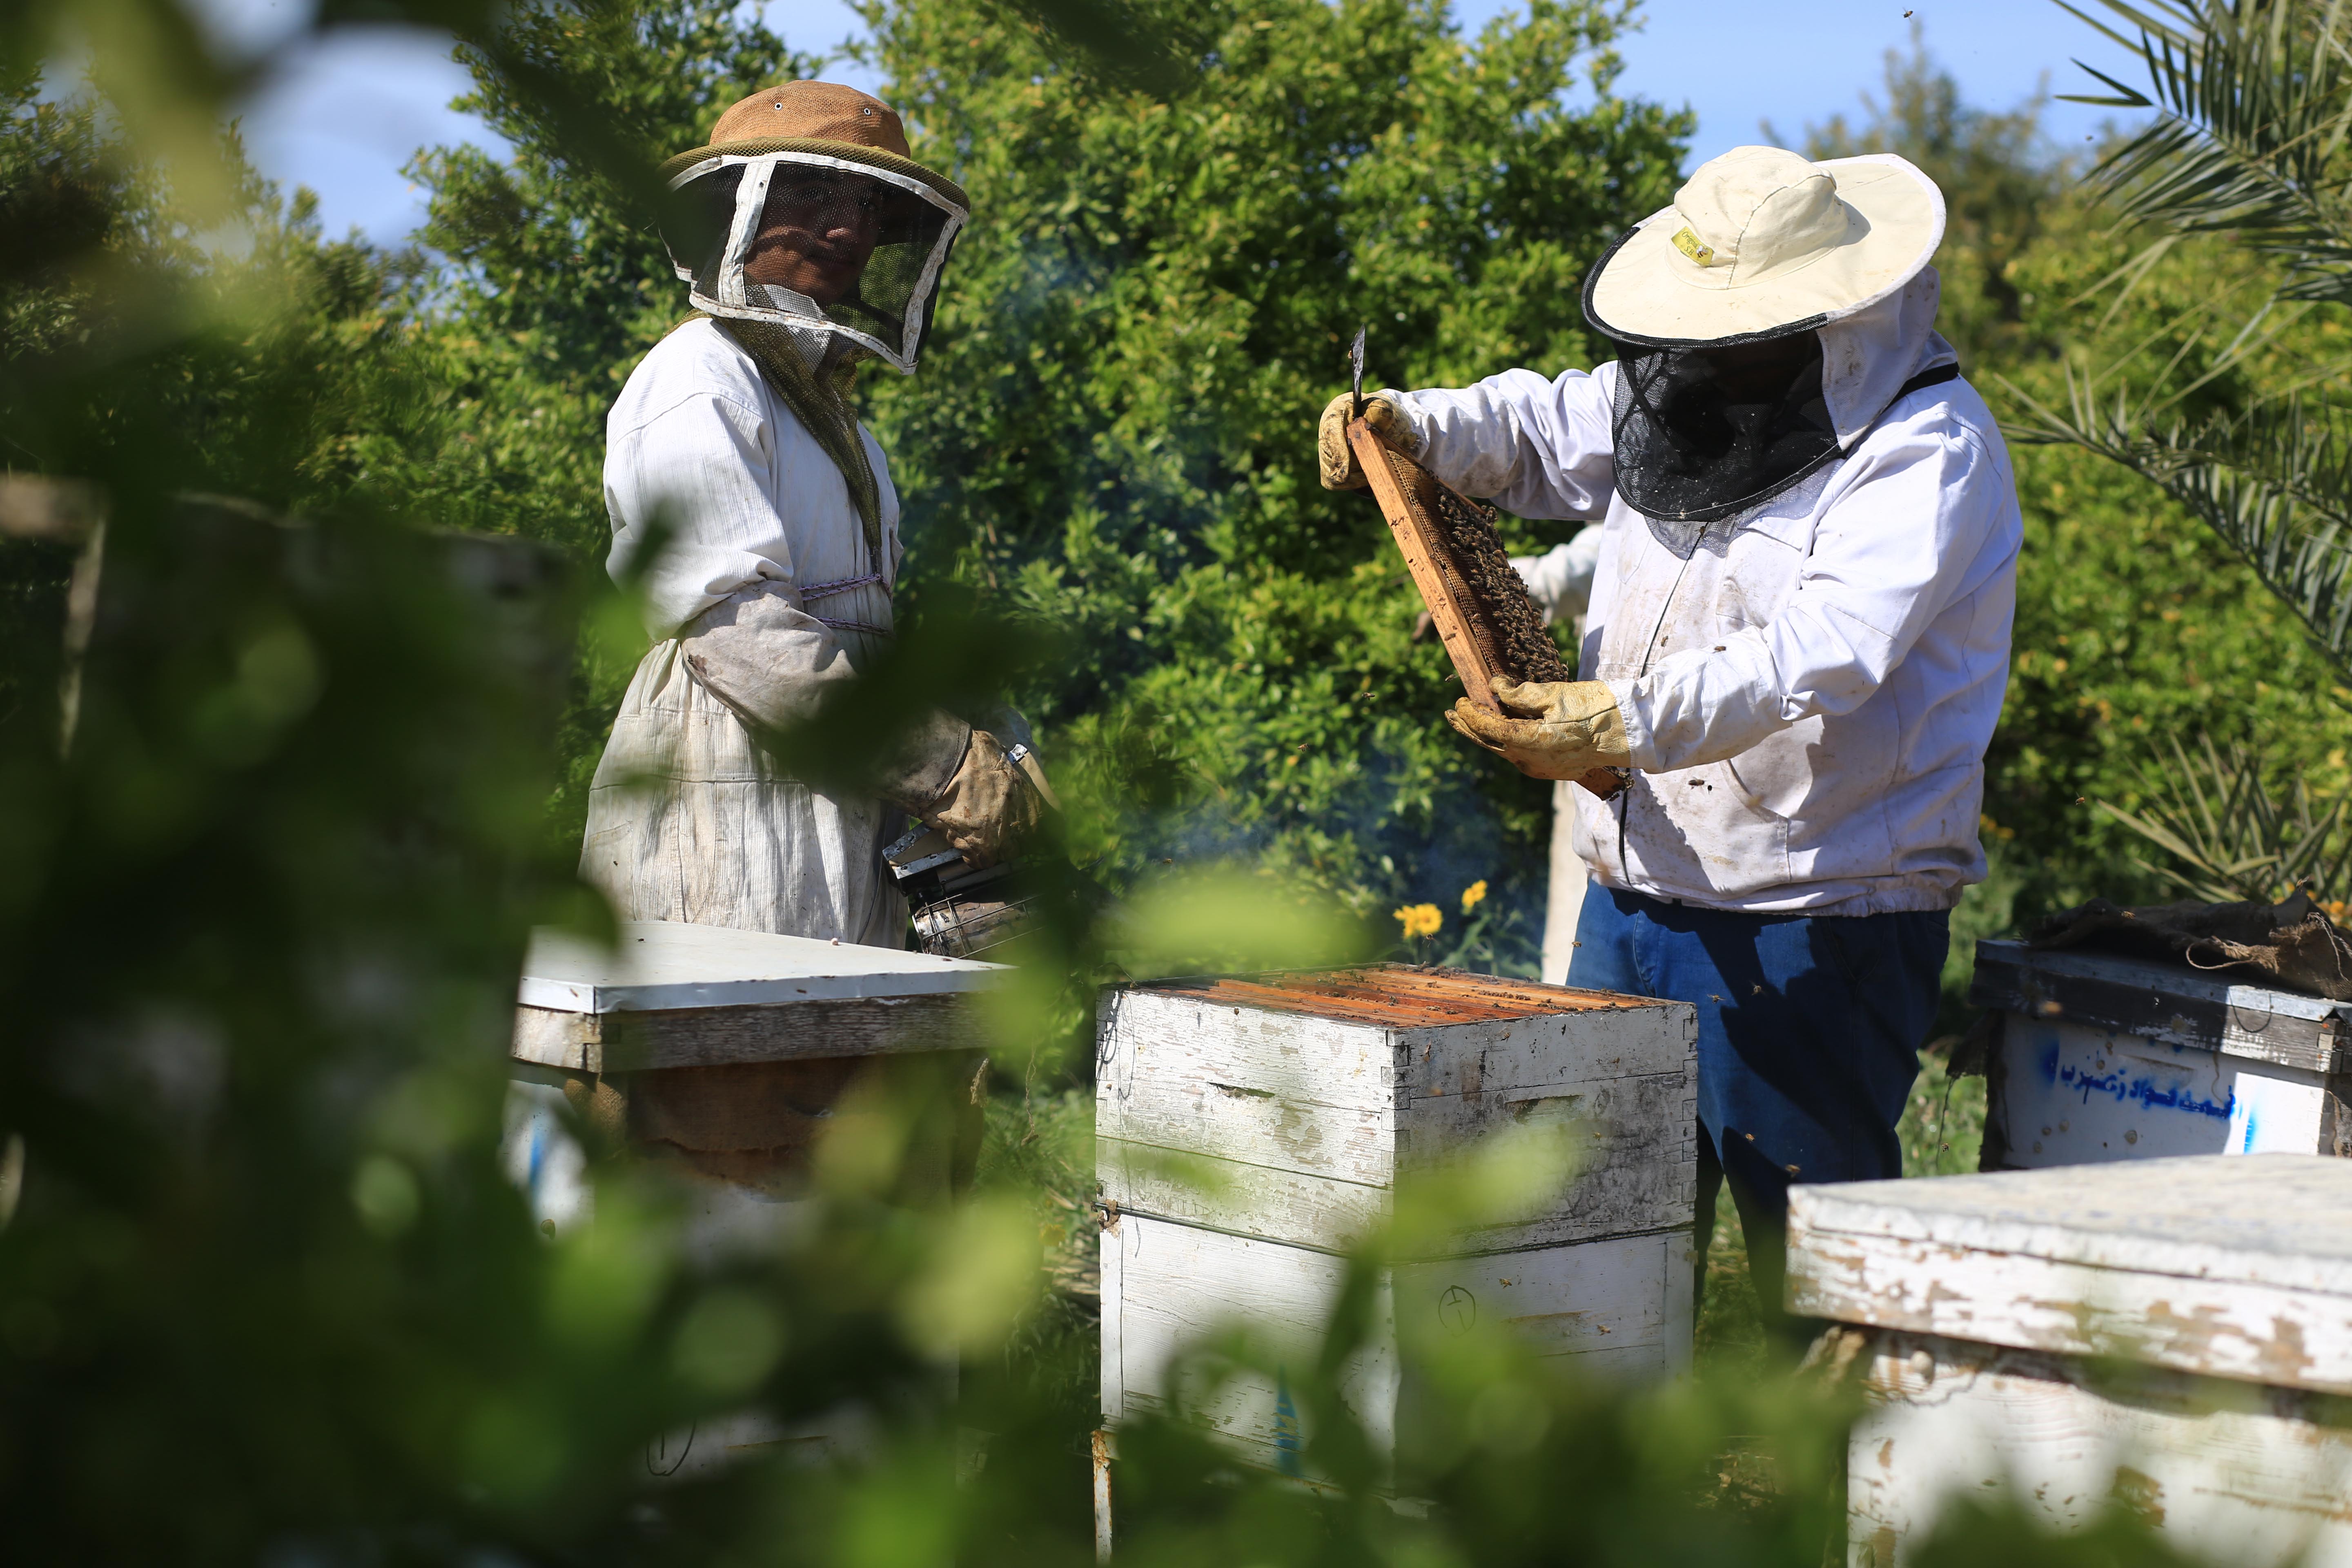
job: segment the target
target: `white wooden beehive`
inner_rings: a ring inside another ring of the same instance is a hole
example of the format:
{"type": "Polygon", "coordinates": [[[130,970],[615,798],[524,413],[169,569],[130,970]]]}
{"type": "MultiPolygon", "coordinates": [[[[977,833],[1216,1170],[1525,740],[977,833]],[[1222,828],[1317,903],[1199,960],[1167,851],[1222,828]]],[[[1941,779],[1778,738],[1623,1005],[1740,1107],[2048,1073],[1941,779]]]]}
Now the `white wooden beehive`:
{"type": "MultiPolygon", "coordinates": [[[[1354,970],[1150,984],[1106,993],[1100,1015],[1097,1070],[1098,1177],[1106,1215],[1103,1246],[1103,1410],[1107,1426],[1169,1405],[1171,1362],[1202,1335],[1238,1321],[1308,1358],[1324,1328],[1349,1247],[1387,1218],[1399,1171],[1534,1116],[1570,1123],[1585,1151],[1579,1176],[1550,1208],[1528,1223],[1460,1234],[1428,1256],[1391,1271],[1388,1310],[1463,1327],[1483,1317],[1517,1325],[1542,1348],[1597,1372],[1661,1375],[1685,1364],[1689,1354],[1696,1157],[1696,1014],[1689,1005],[1453,972],[1386,965],[1354,970]]],[[[1198,1415],[1278,1468],[1299,1436],[1277,1384],[1233,1381],[1198,1415]]],[[[1350,1404],[1375,1435],[1392,1435],[1401,1376],[1392,1344],[1376,1343],[1350,1373],[1350,1404]]]]}
{"type": "MultiPolygon", "coordinates": [[[[758,1148],[790,1163],[829,1121],[831,1105],[855,1073],[888,1073],[896,1064],[969,1061],[965,1082],[980,1068],[982,1031],[971,1010],[975,996],[1004,975],[1002,966],[919,952],[678,922],[623,922],[610,947],[551,929],[534,931],[519,984],[504,1152],[510,1173],[530,1196],[536,1218],[565,1228],[586,1214],[585,1155],[571,1133],[566,1091],[609,1079],[643,1102],[663,1096],[662,1084],[720,1070],[798,1068],[800,1075],[788,1095],[753,1094],[740,1079],[698,1093],[694,1110],[721,1110],[730,1142],[695,1147],[758,1148]]],[[[977,1148],[976,1105],[966,1142],[977,1148]]]]}
{"type": "Polygon", "coordinates": [[[1911,1181],[1800,1187],[1792,1190],[1788,1258],[1790,1310],[1849,1325],[1837,1355],[1858,1367],[1868,1405],[1849,1446],[1850,1563],[1883,1568],[1904,1562],[1957,1498],[1985,1501],[2000,1488],[2053,1529],[2080,1528],[2114,1502],[2139,1511],[2189,1558],[2253,1568],[2352,1564],[2352,1162],[2297,1155],[2199,1156],[1911,1181]]]}
{"type": "Polygon", "coordinates": [[[1983,1169],[2021,1169],[2204,1153],[2352,1153],[2352,1060],[2346,1027],[2352,1007],[2318,997],[2271,990],[2178,964],[2079,950],[2037,950],[2016,942],[1980,942],[1969,1001],[1998,1015],[1998,1032],[1988,1058],[1989,1100],[1983,1169]]]}
{"type": "MultiPolygon", "coordinates": [[[[765,1257],[806,1217],[793,1181],[772,1178],[803,1168],[817,1138],[843,1126],[838,1103],[852,1083],[897,1081],[944,1092],[946,1115],[919,1123],[902,1149],[902,1198],[947,1198],[963,1186],[981,1138],[979,1081],[985,1036],[973,1002],[1007,973],[1002,966],[913,952],[680,922],[622,922],[610,946],[555,930],[534,931],[519,983],[502,1161],[539,1219],[560,1230],[593,1219],[586,1153],[573,1133],[580,1101],[565,1092],[611,1082],[628,1098],[627,1131],[637,1150],[688,1133],[690,1149],[718,1152],[730,1174],[683,1184],[673,1194],[684,1256],[696,1267],[728,1267],[740,1256],[765,1257]]],[[[694,1484],[746,1460],[783,1452],[837,1460],[870,1458],[877,1415],[855,1400],[789,1425],[756,1409],[708,1417],[646,1447],[646,1475],[664,1483],[694,1484]]],[[[942,1390],[952,1394],[953,1363],[940,1368],[942,1390]]]]}

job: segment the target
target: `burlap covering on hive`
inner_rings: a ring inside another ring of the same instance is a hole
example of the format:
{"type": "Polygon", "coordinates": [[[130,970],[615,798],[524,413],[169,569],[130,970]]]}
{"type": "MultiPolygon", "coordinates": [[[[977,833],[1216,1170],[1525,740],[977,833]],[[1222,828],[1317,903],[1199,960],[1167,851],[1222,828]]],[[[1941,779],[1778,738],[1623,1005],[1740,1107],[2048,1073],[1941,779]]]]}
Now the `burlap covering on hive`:
{"type": "Polygon", "coordinates": [[[2339,1001],[2352,1001],[2352,942],[2306,892],[2300,889],[2281,902],[2182,903],[2126,908],[2102,899],[2049,916],[2028,933],[2029,944],[2039,949],[2079,947],[2176,962],[2261,985],[2311,994],[2339,1001]]]}

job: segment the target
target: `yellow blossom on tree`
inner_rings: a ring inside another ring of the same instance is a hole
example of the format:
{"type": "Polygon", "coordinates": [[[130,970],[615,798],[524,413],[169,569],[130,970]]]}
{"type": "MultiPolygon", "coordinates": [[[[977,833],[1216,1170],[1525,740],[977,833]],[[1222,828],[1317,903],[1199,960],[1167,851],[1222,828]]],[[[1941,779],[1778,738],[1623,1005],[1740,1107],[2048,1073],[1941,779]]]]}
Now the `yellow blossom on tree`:
{"type": "Polygon", "coordinates": [[[1433,903],[1402,906],[1392,913],[1401,923],[1406,940],[1436,935],[1443,926],[1443,913],[1433,903]]]}
{"type": "Polygon", "coordinates": [[[1475,907],[1486,897],[1488,889],[1486,879],[1481,879],[1464,890],[1460,900],[1463,912],[1466,917],[1475,907]]]}

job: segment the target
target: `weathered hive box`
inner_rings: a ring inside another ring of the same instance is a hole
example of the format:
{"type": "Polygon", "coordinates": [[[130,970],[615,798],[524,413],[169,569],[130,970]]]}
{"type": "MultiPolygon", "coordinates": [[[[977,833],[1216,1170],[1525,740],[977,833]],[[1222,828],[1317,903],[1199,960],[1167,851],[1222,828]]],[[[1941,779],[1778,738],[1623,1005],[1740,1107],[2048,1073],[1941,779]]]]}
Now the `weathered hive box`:
{"type": "Polygon", "coordinates": [[[2077,1528],[2114,1500],[2140,1511],[2185,1552],[2221,1564],[2352,1563],[2352,1162],[2274,1154],[2172,1158],[2117,1166],[1799,1187],[1791,1194],[1788,1279],[1790,1310],[1841,1323],[1834,1353],[1860,1367],[1869,1405],[1852,1434],[1849,1459],[1850,1562],[1879,1568],[1903,1562],[1951,1500],[2002,1489],[2055,1529],[2077,1528]]]}
{"type": "Polygon", "coordinates": [[[959,1185],[977,1148],[980,1104],[972,1082],[984,1065],[973,997],[1003,973],[1001,966],[904,951],[675,922],[624,923],[611,950],[553,931],[535,932],[518,992],[507,1157],[541,1218],[566,1225],[584,1203],[582,1152],[567,1130],[564,1109],[614,1123],[611,1131],[714,1182],[772,1197],[789,1197],[814,1142],[853,1085],[892,1079],[937,1101],[940,1114],[920,1126],[916,1164],[929,1161],[934,1189],[959,1185]]]}
{"type": "Polygon", "coordinates": [[[1988,1115],[1982,1169],[2021,1169],[2200,1153],[2352,1153],[2345,1047],[2352,1010],[2321,998],[2254,987],[2176,965],[2075,950],[2042,951],[2012,942],[1980,942],[1970,1002],[1998,1014],[1998,1033],[1988,1057],[1988,1115]]]}
{"type": "MultiPolygon", "coordinates": [[[[682,1215],[688,1255],[707,1261],[772,1247],[789,1228],[818,1139],[857,1131],[852,1096],[862,1089],[897,1096],[915,1107],[894,1200],[919,1205],[949,1202],[969,1179],[981,1138],[982,1044],[973,998],[1003,973],[1001,966],[903,951],[675,922],[623,923],[611,949],[547,930],[533,933],[519,989],[502,1154],[541,1222],[562,1228],[591,1217],[585,1154],[572,1130],[583,1119],[688,1176],[682,1215]]],[[[746,1410],[670,1434],[645,1454],[649,1479],[692,1482],[751,1456],[840,1457],[866,1452],[871,1415],[853,1404],[789,1427],[746,1410]]],[[[942,1387],[953,1389],[954,1367],[942,1368],[942,1387]]]]}
{"type": "MultiPolygon", "coordinates": [[[[1097,1100],[1098,1174],[1103,1199],[1103,1409],[1107,1426],[1171,1404],[1171,1362],[1205,1332],[1239,1321],[1311,1359],[1345,1268],[1341,1252],[1387,1218],[1398,1174],[1496,1130],[1538,1119],[1568,1123],[1586,1150],[1581,1173],[1553,1206],[1527,1224],[1463,1232],[1391,1275],[1389,1310],[1462,1328],[1482,1318],[1516,1324],[1550,1352],[1598,1370],[1656,1375],[1685,1364],[1690,1344],[1696,1148],[1696,1016],[1690,1005],[1391,964],[1346,971],[1151,984],[1107,993],[1099,1018],[1097,1100]]],[[[1198,1412],[1259,1459],[1286,1468],[1299,1436],[1279,1384],[1239,1379],[1198,1412]]],[[[1351,1405],[1376,1436],[1391,1436],[1401,1378],[1392,1345],[1363,1356],[1350,1376],[1351,1405]]]]}

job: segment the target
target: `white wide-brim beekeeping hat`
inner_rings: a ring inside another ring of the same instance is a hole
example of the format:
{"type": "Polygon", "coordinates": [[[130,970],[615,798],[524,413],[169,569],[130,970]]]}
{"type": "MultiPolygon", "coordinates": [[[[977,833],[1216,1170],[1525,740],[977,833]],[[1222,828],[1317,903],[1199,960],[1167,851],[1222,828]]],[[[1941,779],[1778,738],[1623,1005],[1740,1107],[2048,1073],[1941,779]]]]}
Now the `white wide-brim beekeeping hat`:
{"type": "Polygon", "coordinates": [[[1927,266],[1943,235],[1947,215],[1942,193],[1926,174],[1901,157],[1881,153],[1815,163],[1783,149],[1752,146],[1735,149],[1702,165],[1676,194],[1675,204],[1645,220],[1606,253],[1587,281],[1583,308],[1592,325],[1614,340],[1666,347],[1767,338],[1814,328],[1863,310],[1892,296],[1927,266]]]}

